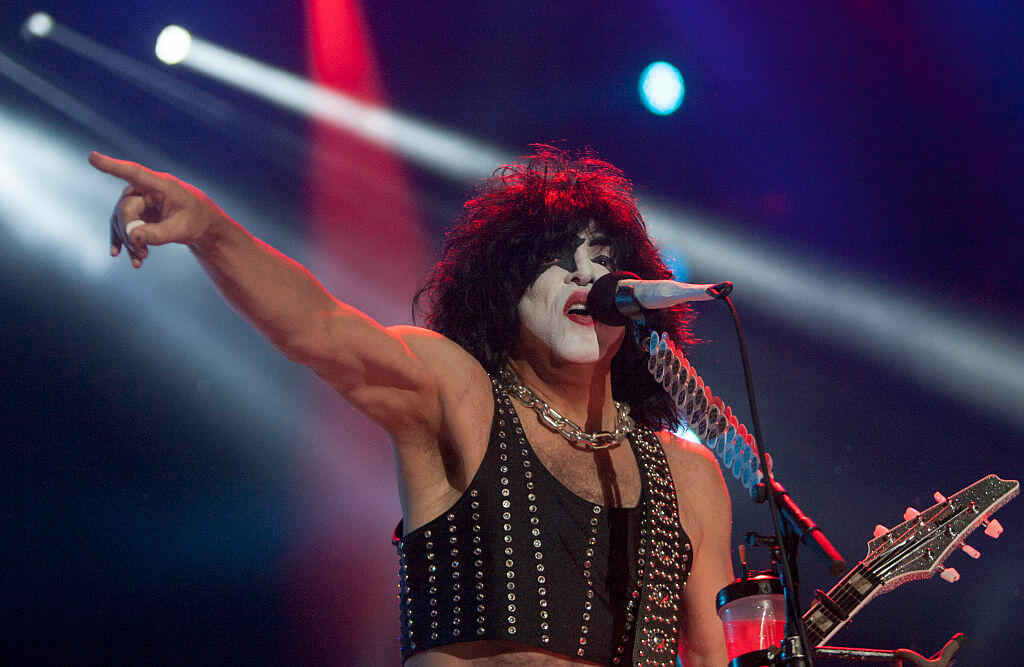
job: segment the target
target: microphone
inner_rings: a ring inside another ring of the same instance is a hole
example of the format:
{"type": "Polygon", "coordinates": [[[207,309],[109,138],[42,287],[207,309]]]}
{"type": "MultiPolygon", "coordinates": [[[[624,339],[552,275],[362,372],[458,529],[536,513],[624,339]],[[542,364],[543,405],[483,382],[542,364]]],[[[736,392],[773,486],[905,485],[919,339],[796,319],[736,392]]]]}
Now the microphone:
{"type": "Polygon", "coordinates": [[[725,298],[731,293],[733,286],[729,281],[716,284],[690,284],[667,280],[643,280],[635,274],[623,271],[606,274],[595,281],[588,295],[587,308],[593,318],[597,321],[610,326],[623,326],[645,309],[661,309],[685,302],[725,298]]]}

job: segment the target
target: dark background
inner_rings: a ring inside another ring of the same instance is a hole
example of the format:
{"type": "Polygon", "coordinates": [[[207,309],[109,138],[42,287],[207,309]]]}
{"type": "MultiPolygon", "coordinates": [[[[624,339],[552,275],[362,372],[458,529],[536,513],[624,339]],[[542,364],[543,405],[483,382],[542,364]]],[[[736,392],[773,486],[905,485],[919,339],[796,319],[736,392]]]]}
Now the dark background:
{"type": "MultiPolygon", "coordinates": [[[[157,249],[140,273],[105,257],[105,220],[121,186],[88,170],[84,155],[93,148],[142,161],[195,182],[258,235],[309,264],[335,294],[388,324],[407,321],[414,284],[390,276],[421,273],[472,185],[404,164],[396,181],[413,209],[419,246],[399,249],[409,261],[369,258],[369,273],[335,268],[349,225],[342,213],[330,235],[316,225],[326,216],[307,166],[322,135],[306,120],[152,56],[152,45],[163,25],[180,23],[207,40],[295,74],[309,74],[311,44],[303,2],[68,2],[39,5],[16,0],[4,10],[0,41],[7,77],[0,77],[0,302],[3,308],[0,402],[3,452],[0,653],[8,658],[62,660],[397,663],[396,559],[389,537],[400,511],[385,437],[276,353],[221,303],[182,248],[157,249]],[[41,8],[65,26],[146,66],[145,85],[134,84],[50,41],[22,39],[20,23],[41,8]],[[192,100],[174,96],[174,81],[188,86],[192,100]]],[[[724,246],[756,250],[733,295],[748,336],[766,444],[775,455],[777,475],[851,563],[861,558],[875,523],[895,525],[907,505],[926,508],[935,489],[951,493],[988,474],[1018,479],[1024,434],[1022,212],[1024,185],[1024,10],[1016,3],[749,3],[362,2],[363,32],[329,38],[369,44],[379,103],[514,155],[540,140],[591,148],[632,177],[641,201],[681,211],[724,246]],[[683,106],[671,117],[652,116],[637,99],[637,77],[654,59],[674,62],[687,82],[683,106]],[[810,314],[788,308],[768,270],[797,278],[807,269],[846,285],[810,314]],[[881,313],[887,335],[861,335],[846,310],[860,285],[900,301],[894,314],[865,301],[860,320],[881,313]],[[917,352],[903,348],[932,323],[940,343],[917,352]]],[[[1019,499],[1000,512],[1004,538],[972,537],[983,558],[951,557],[963,580],[914,582],[872,602],[830,643],[936,651],[957,630],[969,635],[960,665],[1011,664],[1024,649],[1019,628],[1024,540],[1019,499]]],[[[702,303],[691,360],[706,380],[750,424],[734,337],[724,307],[702,303]]],[[[733,277],[712,252],[695,252],[684,243],[671,247],[683,279],[710,283],[733,277]]],[[[751,504],[731,477],[735,543],[749,530],[767,531],[766,508],[751,504]]],[[[804,597],[833,583],[818,561],[806,552],[800,558],[804,597]]],[[[374,197],[370,188],[345,192],[354,199],[374,197]]]]}

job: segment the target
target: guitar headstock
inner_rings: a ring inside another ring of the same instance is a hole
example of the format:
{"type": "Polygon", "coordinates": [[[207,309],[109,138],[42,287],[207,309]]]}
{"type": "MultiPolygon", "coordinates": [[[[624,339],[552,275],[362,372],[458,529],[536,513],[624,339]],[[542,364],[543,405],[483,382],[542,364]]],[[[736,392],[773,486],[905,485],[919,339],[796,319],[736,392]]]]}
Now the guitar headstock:
{"type": "Polygon", "coordinates": [[[1019,481],[1003,480],[994,475],[989,475],[893,528],[868,542],[868,556],[861,564],[881,582],[881,592],[888,591],[906,581],[931,577],[939,570],[950,553],[964,544],[964,539],[1007,502],[1019,493],[1019,481]]]}

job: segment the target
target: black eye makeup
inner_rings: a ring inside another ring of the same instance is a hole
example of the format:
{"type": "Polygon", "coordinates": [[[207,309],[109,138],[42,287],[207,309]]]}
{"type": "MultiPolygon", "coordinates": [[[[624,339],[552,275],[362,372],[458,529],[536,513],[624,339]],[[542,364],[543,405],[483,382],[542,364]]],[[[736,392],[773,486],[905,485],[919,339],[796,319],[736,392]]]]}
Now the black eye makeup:
{"type": "Polygon", "coordinates": [[[567,240],[561,249],[556,253],[550,254],[544,263],[544,266],[556,266],[565,270],[571,273],[577,271],[577,266],[575,260],[575,254],[578,249],[587,239],[580,237],[575,237],[567,240]]]}
{"type": "Polygon", "coordinates": [[[583,237],[569,238],[558,252],[549,254],[542,263],[542,267],[556,266],[572,273],[578,269],[575,259],[576,252],[585,242],[589,248],[598,253],[591,257],[590,261],[610,269],[615,264],[611,254],[608,239],[603,234],[589,239],[583,237]]]}

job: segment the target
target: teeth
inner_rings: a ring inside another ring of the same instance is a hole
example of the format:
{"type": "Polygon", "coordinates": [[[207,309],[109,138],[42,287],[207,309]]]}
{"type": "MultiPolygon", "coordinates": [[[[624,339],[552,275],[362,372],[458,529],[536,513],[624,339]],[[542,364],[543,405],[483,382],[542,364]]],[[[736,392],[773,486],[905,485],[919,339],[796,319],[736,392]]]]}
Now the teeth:
{"type": "Polygon", "coordinates": [[[569,308],[568,313],[578,314],[583,315],[588,315],[589,313],[588,309],[582,305],[575,305],[569,308]]]}

